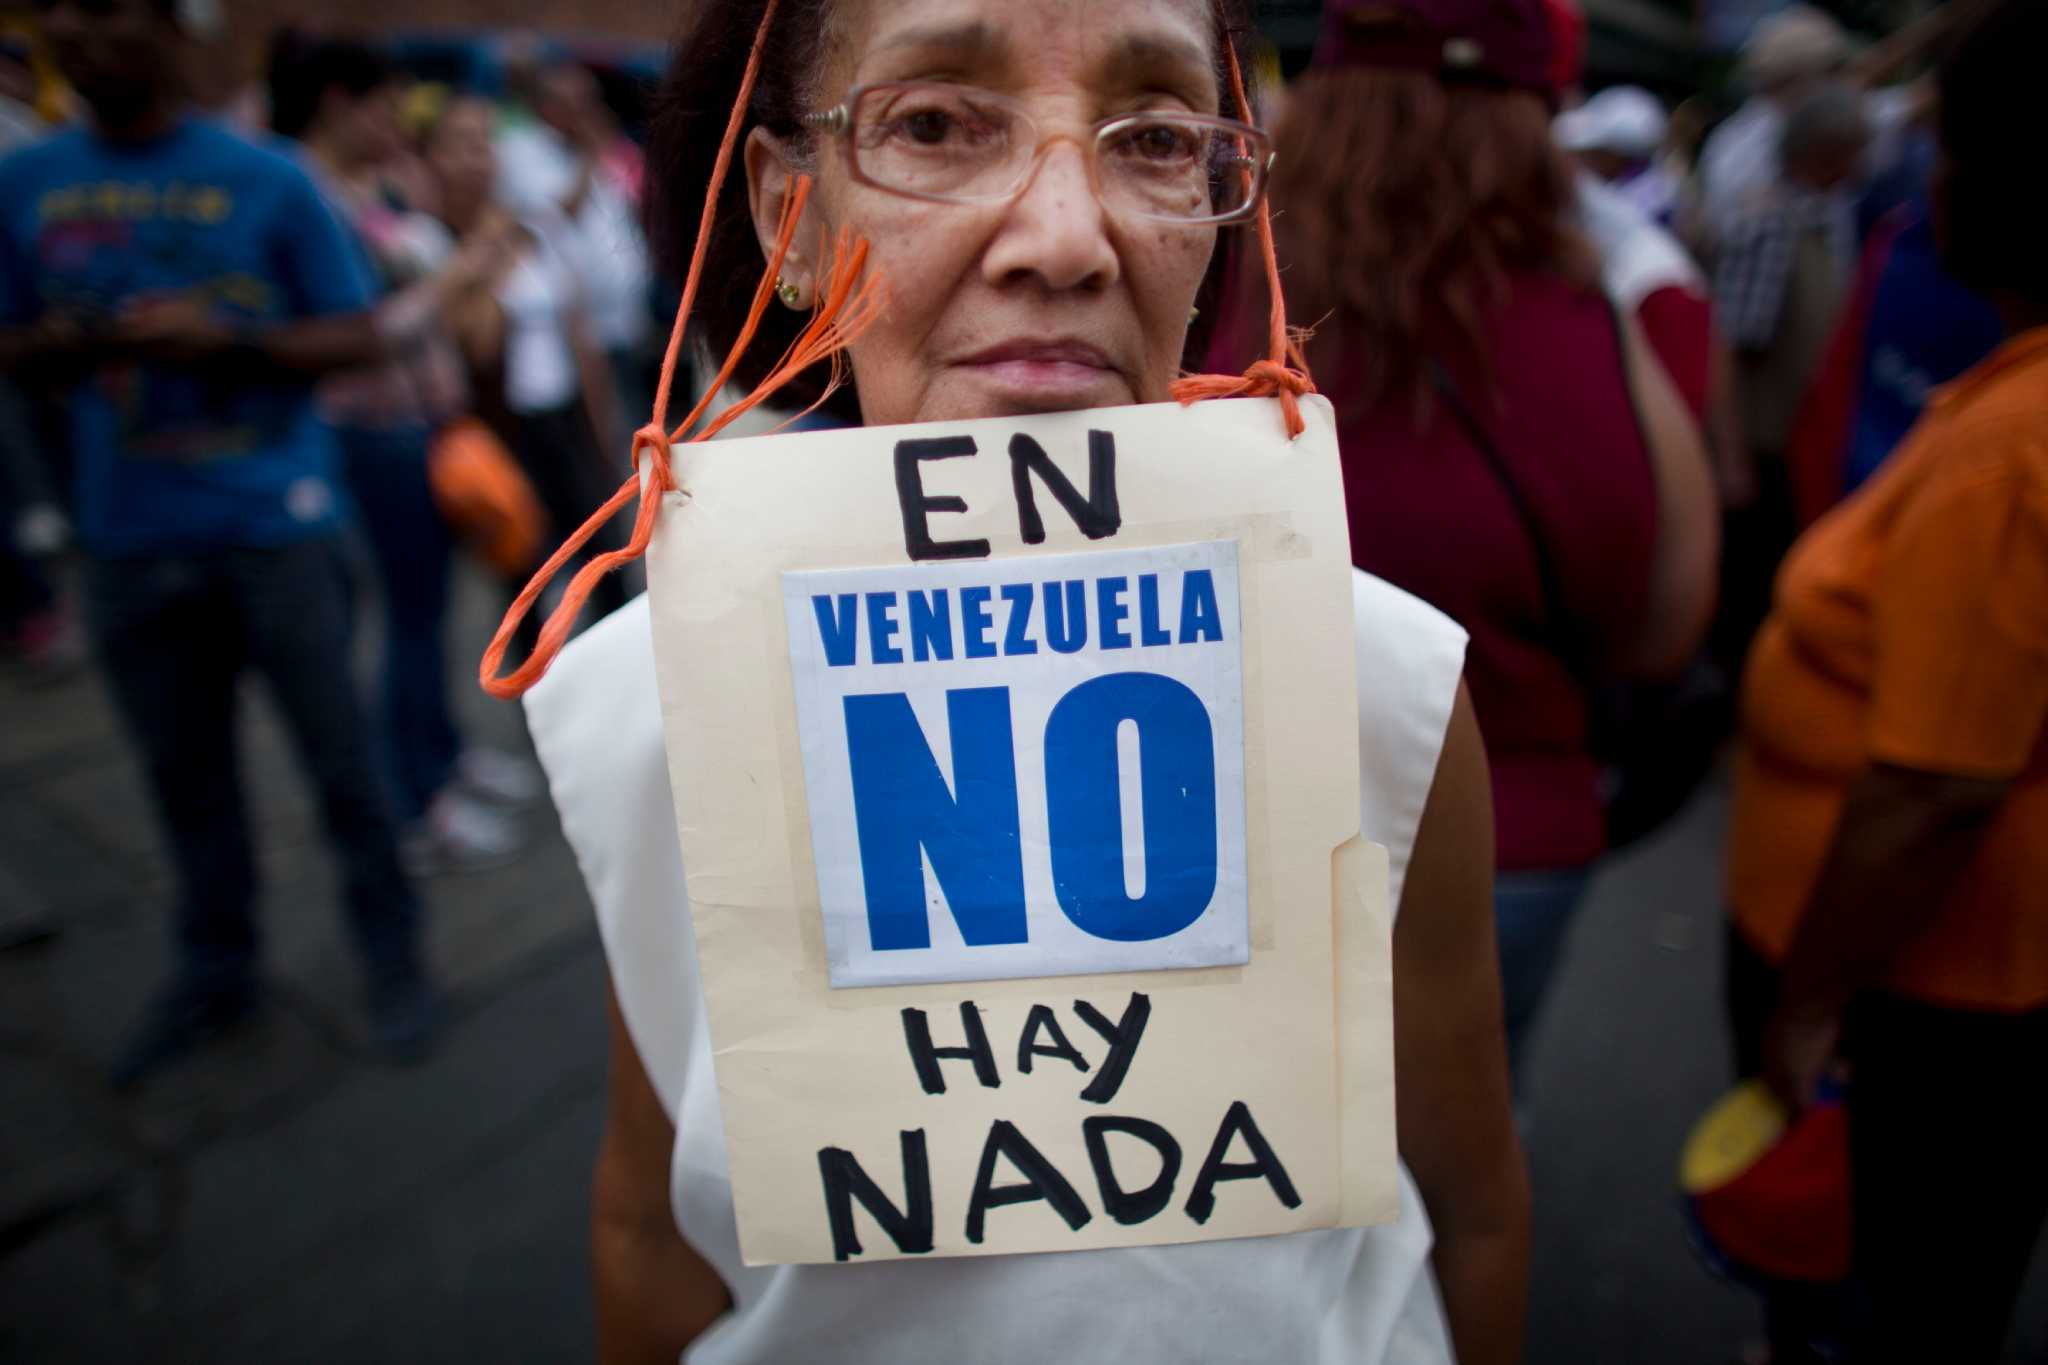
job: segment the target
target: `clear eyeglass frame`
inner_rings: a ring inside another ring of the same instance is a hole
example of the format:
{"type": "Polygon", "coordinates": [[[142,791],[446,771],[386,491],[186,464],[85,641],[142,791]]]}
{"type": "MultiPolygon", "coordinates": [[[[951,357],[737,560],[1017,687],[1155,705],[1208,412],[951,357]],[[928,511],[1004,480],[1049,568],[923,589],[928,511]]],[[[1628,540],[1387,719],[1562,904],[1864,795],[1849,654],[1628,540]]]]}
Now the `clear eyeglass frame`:
{"type": "Polygon", "coordinates": [[[952,82],[878,82],[850,89],[838,105],[802,117],[804,128],[835,138],[841,145],[854,182],[903,198],[937,204],[985,207],[1012,201],[1031,183],[1051,145],[1072,141],[1082,150],[1093,192],[1100,203],[1113,214],[1182,227],[1220,226],[1249,221],[1259,209],[1275,158],[1269,137],[1260,129],[1233,119],[1189,112],[1149,110],[1114,116],[1093,123],[1084,139],[1061,133],[1043,136],[1038,123],[1021,104],[997,92],[952,82]],[[1008,185],[969,193],[934,192],[906,185],[884,173],[879,178],[863,155],[859,136],[875,100],[927,91],[971,99],[981,108],[999,111],[1016,120],[1023,130],[1016,146],[1030,146],[1029,157],[1009,153],[1016,170],[1008,185]],[[1114,199],[1105,190],[1102,172],[1103,150],[1118,138],[1155,129],[1211,138],[1230,153],[1210,169],[1212,188],[1224,174],[1239,176],[1242,201],[1219,211],[1185,214],[1154,211],[1114,199]]]}

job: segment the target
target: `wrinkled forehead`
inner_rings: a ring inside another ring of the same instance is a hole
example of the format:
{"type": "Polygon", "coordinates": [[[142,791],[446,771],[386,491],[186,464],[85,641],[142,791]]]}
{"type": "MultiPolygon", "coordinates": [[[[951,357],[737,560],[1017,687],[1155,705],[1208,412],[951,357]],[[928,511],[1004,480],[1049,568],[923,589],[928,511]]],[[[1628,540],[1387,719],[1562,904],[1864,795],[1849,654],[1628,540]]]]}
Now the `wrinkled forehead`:
{"type": "Polygon", "coordinates": [[[884,80],[949,79],[1004,88],[1088,96],[1156,88],[1212,109],[1216,107],[1216,33],[1213,0],[833,0],[820,84],[833,96],[854,85],[884,80]]]}

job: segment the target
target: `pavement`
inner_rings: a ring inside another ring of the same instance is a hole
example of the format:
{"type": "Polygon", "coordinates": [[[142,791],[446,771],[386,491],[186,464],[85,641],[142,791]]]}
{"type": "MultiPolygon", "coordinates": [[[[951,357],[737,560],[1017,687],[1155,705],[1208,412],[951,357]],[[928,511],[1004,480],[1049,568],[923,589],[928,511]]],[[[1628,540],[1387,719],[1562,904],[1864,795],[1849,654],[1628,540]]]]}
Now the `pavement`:
{"type": "MultiPolygon", "coordinates": [[[[59,931],[48,943],[0,951],[0,1362],[581,1361],[593,1354],[586,1229],[589,1172],[601,1119],[605,1048],[603,959],[580,882],[550,811],[533,812],[531,850],[512,868],[428,883],[431,950],[452,992],[452,1026],[435,1056],[411,1070],[384,1066],[364,1048],[358,985],[316,819],[275,716],[252,686],[241,753],[266,880],[263,919],[272,1002],[255,1029],[126,1098],[107,1089],[104,1069],[166,968],[170,878],[139,773],[91,672],[51,686],[0,673],[0,921],[45,916],[59,931]]],[[[1753,1301],[1701,1270],[1681,1236],[1672,1173],[1683,1132],[1727,1082],[1717,993],[1721,924],[1718,857],[1726,798],[1712,788],[1662,837],[1616,860],[1597,882],[1534,1052],[1526,1116],[1537,1217],[1528,1359],[1577,1365],[1725,1365],[1755,1329],[1753,1301]]],[[[468,735],[516,751],[527,744],[515,708],[482,697],[471,672],[498,605],[479,579],[460,582],[450,668],[468,735]]],[[[2048,1256],[2038,1255],[2007,1360],[2048,1361],[2048,1256]]]]}

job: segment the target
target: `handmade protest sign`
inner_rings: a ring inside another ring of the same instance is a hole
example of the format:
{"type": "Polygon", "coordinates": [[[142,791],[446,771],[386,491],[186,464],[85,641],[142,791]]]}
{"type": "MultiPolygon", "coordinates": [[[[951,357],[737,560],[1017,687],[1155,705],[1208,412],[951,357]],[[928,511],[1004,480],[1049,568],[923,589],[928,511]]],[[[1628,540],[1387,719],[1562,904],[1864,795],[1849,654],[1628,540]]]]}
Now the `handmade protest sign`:
{"type": "Polygon", "coordinates": [[[1307,434],[1289,443],[1273,403],[1245,399],[681,446],[650,554],[650,602],[677,811],[744,1257],[751,1263],[1074,1249],[1266,1234],[1385,1219],[1395,1212],[1385,857],[1359,842],[1356,687],[1343,498],[1328,405],[1306,401],[1307,434]]]}

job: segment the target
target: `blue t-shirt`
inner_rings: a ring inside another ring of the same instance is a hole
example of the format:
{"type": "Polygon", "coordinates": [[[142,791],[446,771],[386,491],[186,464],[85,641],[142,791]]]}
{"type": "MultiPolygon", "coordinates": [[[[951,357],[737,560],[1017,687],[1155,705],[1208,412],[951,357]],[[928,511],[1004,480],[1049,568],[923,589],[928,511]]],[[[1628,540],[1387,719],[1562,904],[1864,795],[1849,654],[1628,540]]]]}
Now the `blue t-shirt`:
{"type": "MultiPolygon", "coordinates": [[[[82,128],[59,133],[0,162],[0,318],[17,326],[59,309],[90,327],[151,296],[200,290],[223,319],[260,325],[363,310],[372,298],[359,258],[307,175],[290,160],[203,119],[192,118],[148,144],[113,144],[82,128]]],[[[332,529],[338,514],[333,437],[315,415],[310,384],[210,371],[110,362],[86,378],[66,402],[78,480],[77,518],[86,547],[100,555],[148,554],[224,545],[279,545],[332,529]]]]}
{"type": "Polygon", "coordinates": [[[1991,352],[2003,339],[2002,323],[1992,305],[1951,278],[1941,266],[1929,217],[1922,208],[1895,238],[1876,285],[1865,342],[1856,416],[1846,463],[1844,493],[1855,490],[1881,466],[1920,417],[1931,389],[1956,378],[1991,352]]]}

